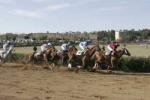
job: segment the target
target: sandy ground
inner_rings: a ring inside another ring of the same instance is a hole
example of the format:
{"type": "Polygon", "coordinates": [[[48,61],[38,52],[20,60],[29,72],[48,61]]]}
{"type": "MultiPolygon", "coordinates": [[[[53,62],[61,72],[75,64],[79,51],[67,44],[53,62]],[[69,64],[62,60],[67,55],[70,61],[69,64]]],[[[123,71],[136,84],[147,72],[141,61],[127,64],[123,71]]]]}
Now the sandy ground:
{"type": "Polygon", "coordinates": [[[78,73],[72,72],[68,72],[66,69],[62,68],[54,72],[49,71],[45,69],[31,69],[25,70],[21,67],[14,67],[16,68],[8,67],[0,67],[0,100],[150,100],[150,76],[128,75],[107,75],[96,73],[84,72],[82,71],[78,73]]]}

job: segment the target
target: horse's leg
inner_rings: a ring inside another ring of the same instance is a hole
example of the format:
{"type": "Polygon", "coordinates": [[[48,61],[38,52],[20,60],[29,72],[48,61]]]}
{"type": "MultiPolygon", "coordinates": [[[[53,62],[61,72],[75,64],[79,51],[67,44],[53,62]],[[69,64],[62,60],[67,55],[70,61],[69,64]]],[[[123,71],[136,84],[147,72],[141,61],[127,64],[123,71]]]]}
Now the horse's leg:
{"type": "Polygon", "coordinates": [[[85,55],[82,59],[82,65],[85,70],[85,60],[86,58],[85,55]]]}
{"type": "Polygon", "coordinates": [[[69,57],[68,64],[68,70],[71,70],[72,68],[72,62],[71,64],[72,57],[69,57]]]}
{"type": "Polygon", "coordinates": [[[44,59],[46,66],[45,68],[47,68],[51,70],[51,71],[55,71],[53,69],[54,67],[54,63],[51,64],[51,66],[48,62],[48,55],[44,54],[44,59]]]}
{"type": "Polygon", "coordinates": [[[73,56],[74,55],[68,55],[68,68],[71,69],[72,68],[73,56]]]}
{"type": "Polygon", "coordinates": [[[96,71],[97,67],[97,62],[95,62],[95,64],[92,69],[94,71],[96,71]]]}
{"type": "Polygon", "coordinates": [[[76,73],[80,72],[78,71],[83,67],[78,65],[75,71],[76,73]]]}
{"type": "Polygon", "coordinates": [[[64,55],[62,55],[61,60],[62,65],[64,65],[64,55]]]}
{"type": "Polygon", "coordinates": [[[45,54],[43,54],[43,58],[45,66],[43,67],[45,68],[49,68],[48,63],[47,55],[45,54]]]}
{"type": "Polygon", "coordinates": [[[32,61],[31,56],[32,55],[26,55],[24,59],[24,66],[25,64],[24,68],[23,69],[27,70],[28,68],[29,67],[25,65],[27,64],[28,64],[32,61]]]}
{"type": "Polygon", "coordinates": [[[114,67],[114,63],[112,57],[110,60],[110,64],[108,65],[107,72],[112,72],[112,70],[114,67]]]}

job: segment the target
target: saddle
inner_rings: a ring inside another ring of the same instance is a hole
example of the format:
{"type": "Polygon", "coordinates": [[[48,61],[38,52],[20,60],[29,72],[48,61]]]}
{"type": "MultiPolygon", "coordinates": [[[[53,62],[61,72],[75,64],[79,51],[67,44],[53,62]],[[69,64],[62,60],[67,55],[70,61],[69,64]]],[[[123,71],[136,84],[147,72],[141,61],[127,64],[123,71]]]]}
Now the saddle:
{"type": "Polygon", "coordinates": [[[117,51],[112,52],[114,51],[108,52],[108,51],[104,54],[107,56],[116,56],[117,55],[117,51]]]}

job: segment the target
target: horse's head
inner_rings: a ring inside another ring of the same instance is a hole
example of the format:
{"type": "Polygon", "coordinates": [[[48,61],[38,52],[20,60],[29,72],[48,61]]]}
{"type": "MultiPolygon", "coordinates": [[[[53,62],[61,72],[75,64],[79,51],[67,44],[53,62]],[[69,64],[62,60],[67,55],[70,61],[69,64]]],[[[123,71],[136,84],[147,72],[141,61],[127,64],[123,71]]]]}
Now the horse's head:
{"type": "Polygon", "coordinates": [[[131,53],[125,48],[123,48],[123,51],[125,55],[130,56],[131,56],[131,53]]]}
{"type": "Polygon", "coordinates": [[[77,49],[74,45],[69,47],[69,52],[75,52],[76,54],[77,50],[77,49]]]}
{"type": "Polygon", "coordinates": [[[57,50],[53,45],[51,48],[51,52],[57,52],[57,50]]]}
{"type": "Polygon", "coordinates": [[[101,51],[101,50],[97,45],[93,45],[92,47],[87,50],[87,53],[90,55],[88,56],[92,56],[96,51],[101,51]]]}

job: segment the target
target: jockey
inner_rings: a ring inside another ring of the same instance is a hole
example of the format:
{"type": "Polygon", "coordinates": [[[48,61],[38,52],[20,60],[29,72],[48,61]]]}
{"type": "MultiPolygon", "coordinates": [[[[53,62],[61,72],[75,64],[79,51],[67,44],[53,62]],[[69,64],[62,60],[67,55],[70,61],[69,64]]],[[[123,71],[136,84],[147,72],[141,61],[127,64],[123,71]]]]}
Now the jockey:
{"type": "Polygon", "coordinates": [[[49,49],[52,45],[50,42],[46,44],[43,44],[41,47],[41,52],[44,53],[45,53],[45,51],[49,49]]]}
{"type": "Polygon", "coordinates": [[[10,45],[10,41],[8,41],[3,45],[3,49],[5,52],[9,49],[10,45]]]}
{"type": "Polygon", "coordinates": [[[4,60],[10,52],[14,49],[14,45],[9,41],[7,41],[3,46],[3,51],[1,52],[1,56],[4,60]]]}
{"type": "Polygon", "coordinates": [[[107,47],[108,51],[109,49],[110,55],[112,55],[110,54],[115,55],[117,49],[120,45],[119,46],[118,42],[114,41],[114,42],[108,45],[107,47]]]}
{"type": "Polygon", "coordinates": [[[62,48],[63,53],[67,53],[69,49],[69,44],[65,43],[61,45],[61,50],[62,48]]]}
{"type": "Polygon", "coordinates": [[[37,47],[35,45],[33,48],[34,53],[35,52],[37,51],[37,47]]]}
{"type": "Polygon", "coordinates": [[[84,41],[79,43],[79,47],[80,47],[82,51],[80,51],[85,53],[88,48],[89,43],[87,42],[89,41],[84,41]]]}

